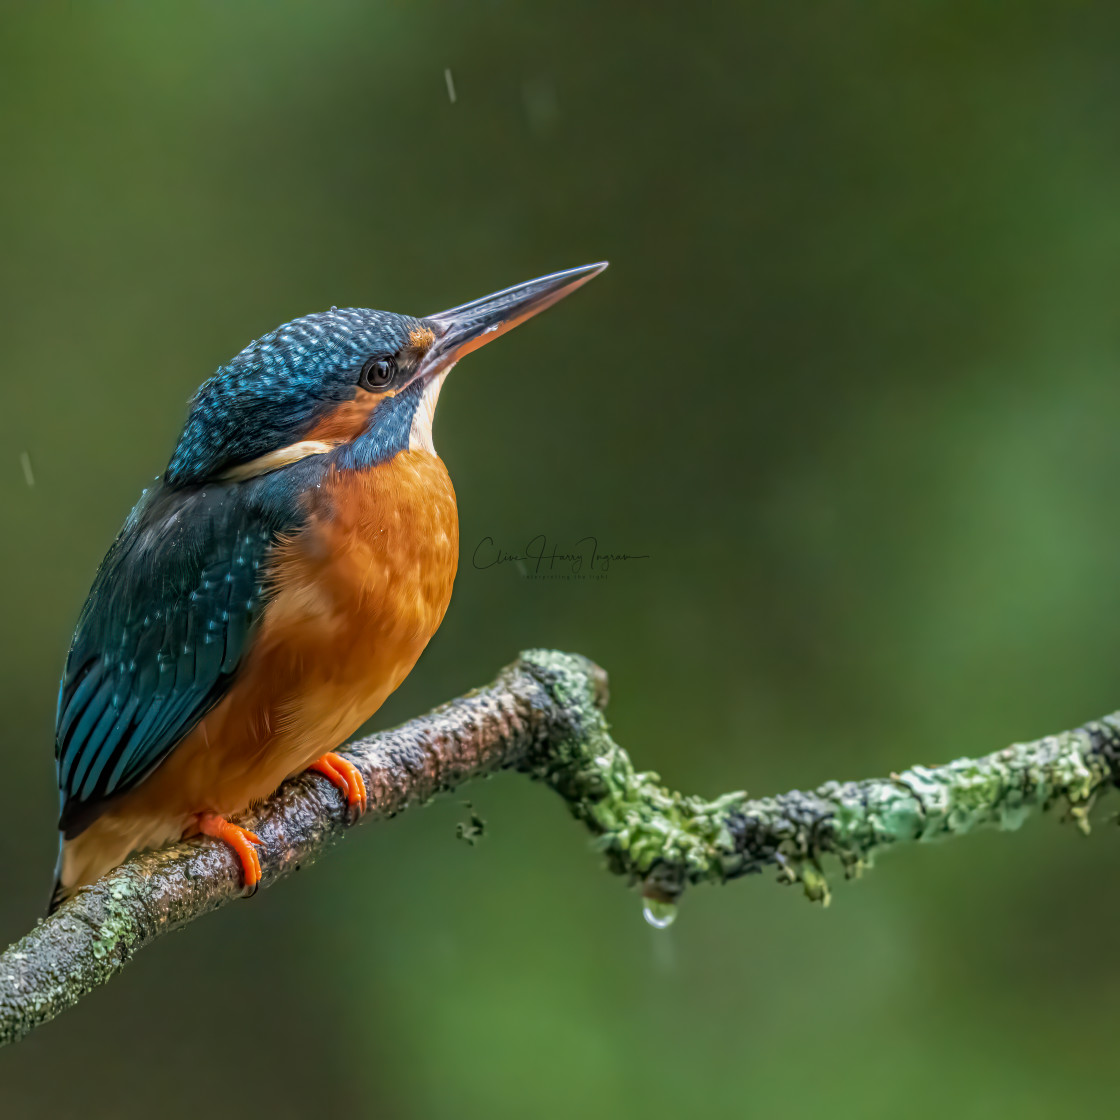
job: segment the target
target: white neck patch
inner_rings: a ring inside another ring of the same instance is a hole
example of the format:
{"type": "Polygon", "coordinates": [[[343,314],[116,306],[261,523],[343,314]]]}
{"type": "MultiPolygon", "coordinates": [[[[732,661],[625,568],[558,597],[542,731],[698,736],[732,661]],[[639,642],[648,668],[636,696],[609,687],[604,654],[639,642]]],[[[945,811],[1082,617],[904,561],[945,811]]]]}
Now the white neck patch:
{"type": "Polygon", "coordinates": [[[277,449],[248,462],[230,468],[218,476],[221,480],[240,481],[256,477],[299,461],[309,456],[328,453],[337,446],[337,441],[302,441],[277,449]]]}
{"type": "Polygon", "coordinates": [[[415,411],[410,431],[409,450],[423,450],[434,456],[436,452],[434,445],[432,431],[436,406],[443,382],[453,366],[449,366],[436,375],[430,378],[415,411]]]}

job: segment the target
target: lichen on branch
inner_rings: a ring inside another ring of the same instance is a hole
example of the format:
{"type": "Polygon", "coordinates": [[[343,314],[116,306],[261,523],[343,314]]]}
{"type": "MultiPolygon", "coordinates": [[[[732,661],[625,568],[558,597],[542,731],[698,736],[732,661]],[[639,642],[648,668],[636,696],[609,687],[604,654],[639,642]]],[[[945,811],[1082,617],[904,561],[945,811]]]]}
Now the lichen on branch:
{"type": "Polygon", "coordinates": [[[825,855],[835,856],[848,877],[860,874],[879,851],[900,843],[942,839],[985,827],[1016,829],[1031,810],[1062,803],[1082,829],[1088,830],[1087,814],[1098,791],[1120,779],[1120,712],[1078,729],[1011,746],[977,759],[960,759],[941,766],[915,766],[884,779],[827,783],[815,790],[755,799],[736,791],[709,800],[668,790],[657,773],[636,771],[627,753],[611,738],[602,705],[593,703],[578,663],[560,654],[534,650],[522,658],[550,676],[552,690],[568,708],[580,711],[579,734],[529,755],[521,767],[550,784],[597,837],[610,869],[642,883],[648,896],[674,902],[688,885],[724,882],[775,865],[783,882],[800,882],[811,899],[828,902],[829,893],[821,862],[825,855]]]}
{"type": "MultiPolygon", "coordinates": [[[[1069,732],[936,767],[915,766],[884,779],[827,783],[815,790],[753,800],[739,790],[709,800],[672,791],[652,772],[640,772],[612,737],[604,713],[607,700],[606,673],[582,656],[539,650],[525,653],[488,685],[391,731],[349,745],[344,753],[360,768],[371,797],[365,819],[383,819],[498,769],[516,769],[551,786],[593,834],[610,870],[640,884],[648,907],[670,907],[690,884],[723,883],[772,866],[785,882],[800,882],[809,898],[828,901],[822,858],[834,855],[847,875],[860,873],[879,850],[903,843],[961,835],[981,826],[1016,828],[1031,809],[1062,803],[1086,830],[1088,810],[1099,791],[1120,779],[1120,713],[1069,732]]],[[[112,977],[148,942],[240,897],[239,864],[223,844],[200,838],[136,856],[75,896],[0,956],[0,1045],[18,1040],[112,977]]],[[[354,827],[340,793],[318,775],[305,774],[287,783],[244,822],[262,838],[261,861],[265,888],[306,864],[354,827]]],[[[653,924],[667,924],[666,910],[646,909],[653,924]]]]}

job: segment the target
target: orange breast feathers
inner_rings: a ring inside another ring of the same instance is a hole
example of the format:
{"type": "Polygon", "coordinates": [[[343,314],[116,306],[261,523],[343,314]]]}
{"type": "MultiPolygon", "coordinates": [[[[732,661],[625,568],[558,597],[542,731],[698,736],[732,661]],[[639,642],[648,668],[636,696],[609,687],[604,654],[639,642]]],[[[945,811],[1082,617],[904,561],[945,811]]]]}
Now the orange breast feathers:
{"type": "Polygon", "coordinates": [[[458,559],[458,522],[453,487],[441,460],[425,450],[409,450],[370,470],[331,473],[311,496],[311,518],[307,528],[279,546],[269,572],[275,591],[230,691],[144,782],[115,801],[87,830],[64,846],[62,880],[68,888],[92,881],[135,849],[161,844],[191,830],[199,812],[231,816],[268,797],[282,782],[349,738],[404,679],[441,623],[449,603],[458,559]]]}
{"type": "Polygon", "coordinates": [[[305,529],[279,545],[269,568],[274,591],[250,650],[229,693],[148,781],[159,781],[162,771],[181,771],[167,779],[204,795],[211,804],[191,807],[229,816],[270,795],[280,783],[351,736],[408,674],[441,623],[450,600],[458,556],[458,523],[453,487],[442,461],[424,451],[403,451],[387,462],[363,471],[333,471],[310,496],[310,519],[305,529]]]}
{"type": "Polygon", "coordinates": [[[453,487],[441,460],[425,451],[406,451],[369,470],[332,473],[314,493],[308,528],[279,547],[271,570],[275,590],[252,652],[244,698],[252,709],[252,693],[267,697],[275,721],[272,730],[292,774],[340,742],[371,716],[406,676],[441,623],[449,602],[458,561],[458,523],[453,487]]]}

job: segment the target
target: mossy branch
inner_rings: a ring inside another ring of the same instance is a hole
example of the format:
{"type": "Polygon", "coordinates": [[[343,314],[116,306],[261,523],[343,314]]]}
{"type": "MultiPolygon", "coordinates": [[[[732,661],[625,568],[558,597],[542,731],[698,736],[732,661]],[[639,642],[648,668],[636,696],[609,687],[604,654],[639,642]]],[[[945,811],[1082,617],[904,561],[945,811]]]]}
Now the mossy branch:
{"type": "MultiPolygon", "coordinates": [[[[552,786],[596,837],[610,870],[640,884],[656,922],[690,884],[721,883],[773,865],[785,882],[801,882],[809,898],[828,901],[821,857],[834,855],[849,877],[867,867],[876,851],[896,844],[964,834],[981,826],[1015,829],[1030,810],[1062,802],[1084,829],[1092,800],[1101,789],[1120,780],[1120,712],[1070,732],[936,767],[916,766],[885,779],[828,783],[818,789],[753,800],[737,791],[709,800],[669,791],[655,773],[640,773],[610,735],[604,713],[607,698],[606,673],[581,656],[533,650],[502,671],[494,682],[397,729],[351,744],[345,753],[362,769],[371,797],[365,819],[390,817],[437,794],[499,769],[517,769],[552,786]]],[[[112,977],[147,943],[240,896],[239,864],[223,844],[200,838],[137,856],[76,895],[0,956],[0,1044],[16,1041],[112,977]]],[[[286,784],[246,822],[262,837],[263,886],[268,886],[312,860],[352,826],[339,793],[321,777],[307,774],[286,784]]]]}

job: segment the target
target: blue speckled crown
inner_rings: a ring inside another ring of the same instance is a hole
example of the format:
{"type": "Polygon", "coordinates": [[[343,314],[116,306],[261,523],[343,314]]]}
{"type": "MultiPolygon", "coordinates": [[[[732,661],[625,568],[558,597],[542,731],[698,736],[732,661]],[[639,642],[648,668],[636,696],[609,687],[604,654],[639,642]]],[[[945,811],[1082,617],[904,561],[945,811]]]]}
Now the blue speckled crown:
{"type": "Polygon", "coordinates": [[[200,387],[192,401],[189,417],[164,476],[170,486],[197,484],[222,471],[301,439],[330,408],[353,397],[362,364],[370,357],[397,353],[406,342],[409,331],[419,325],[419,319],[387,312],[357,308],[332,309],[290,321],[251,343],[200,387]]]}

